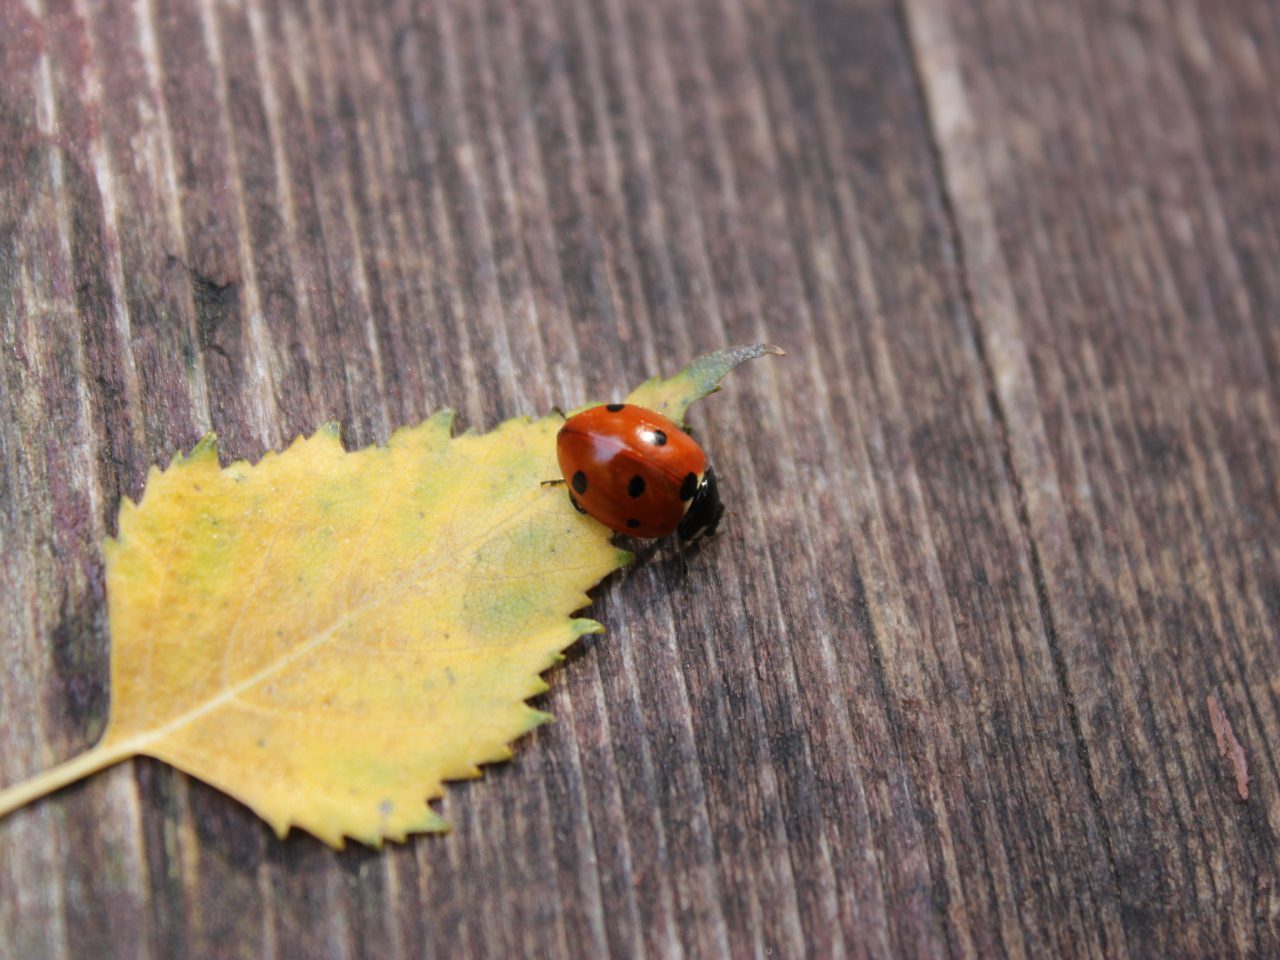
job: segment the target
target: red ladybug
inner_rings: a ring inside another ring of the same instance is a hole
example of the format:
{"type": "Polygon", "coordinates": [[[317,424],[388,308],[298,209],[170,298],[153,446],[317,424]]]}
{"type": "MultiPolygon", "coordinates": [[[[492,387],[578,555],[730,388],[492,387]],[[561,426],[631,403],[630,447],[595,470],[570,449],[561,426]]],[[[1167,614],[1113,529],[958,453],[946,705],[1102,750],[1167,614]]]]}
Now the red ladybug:
{"type": "Polygon", "coordinates": [[[655,411],[633,404],[615,403],[591,408],[566,420],[557,437],[558,460],[574,506],[617,532],[643,538],[658,538],[676,531],[682,541],[691,541],[714,533],[725,509],[719,498],[716,474],[698,444],[674,422],[655,411]]]}

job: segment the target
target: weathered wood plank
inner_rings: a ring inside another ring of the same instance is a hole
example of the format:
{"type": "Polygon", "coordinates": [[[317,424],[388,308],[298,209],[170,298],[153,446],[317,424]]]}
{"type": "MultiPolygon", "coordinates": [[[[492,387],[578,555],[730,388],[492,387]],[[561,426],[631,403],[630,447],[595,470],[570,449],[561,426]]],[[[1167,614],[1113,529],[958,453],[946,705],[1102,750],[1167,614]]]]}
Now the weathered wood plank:
{"type": "Polygon", "coordinates": [[[453,786],[439,806],[454,832],[385,850],[331,851],[305,835],[278,842],[252,814],[214,790],[149,759],[123,765],[0,821],[0,955],[66,957],[1116,956],[1273,950],[1275,797],[1275,439],[1275,224],[1257,206],[1273,200],[1275,32],[1264,6],[1135,8],[1122,31],[1082,3],[1036,5],[734,0],[441,0],[437,3],[264,0],[34,0],[0,5],[0,779],[11,783],[91,743],[106,719],[106,637],[100,549],[123,495],[138,496],[146,469],[216,428],[226,457],[254,456],[333,417],[355,447],[450,404],[467,427],[606,396],[726,343],[772,340],[791,356],[745,369],[693,415],[736,511],[725,534],[699,550],[687,599],[670,549],[661,546],[598,591],[592,615],[609,625],[552,672],[544,706],[557,716],[478,782],[453,786]],[[1221,700],[1255,770],[1248,805],[1236,807],[1203,706],[1209,692],[1221,700]],[[1149,108],[1164,118],[1137,142],[1110,132],[1145,122],[1149,108]],[[1079,69],[1083,37],[1102,50],[1098,75],[1079,69]]]}
{"type": "Polygon", "coordinates": [[[1267,4],[910,3],[906,4],[961,243],[970,296],[1024,509],[1060,671],[1107,835],[1130,950],[1142,956],[1265,956],[1280,950],[1274,854],[1280,812],[1274,755],[1278,726],[1275,680],[1280,668],[1276,610],[1276,254],[1275,189],[1260,172],[1276,161],[1276,104],[1259,91],[1276,88],[1277,33],[1267,4]],[[1251,774],[1247,804],[1217,750],[1207,703],[1216,696],[1242,734],[1251,774]]]}

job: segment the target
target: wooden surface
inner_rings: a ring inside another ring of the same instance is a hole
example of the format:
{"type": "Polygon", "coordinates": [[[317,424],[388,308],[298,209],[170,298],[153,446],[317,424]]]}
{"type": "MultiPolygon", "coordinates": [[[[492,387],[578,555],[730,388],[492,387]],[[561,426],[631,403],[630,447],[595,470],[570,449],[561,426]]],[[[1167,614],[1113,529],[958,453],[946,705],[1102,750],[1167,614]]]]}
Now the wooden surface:
{"type": "Polygon", "coordinates": [[[557,716],[478,782],[453,786],[438,807],[454,831],[397,847],[334,852],[298,832],[282,842],[235,801],[152,760],[124,764],[0,821],[0,958],[1265,957],[1280,955],[1280,61],[1280,16],[1267,0],[0,0],[0,784],[9,785],[83,749],[102,731],[109,701],[101,542],[148,469],[216,429],[225,458],[254,457],[337,417],[349,448],[372,443],[448,404],[468,426],[604,398],[725,344],[766,340],[790,351],[743,367],[693,415],[734,511],[726,531],[695,556],[690,600],[665,546],[599,588],[591,614],[610,628],[577,647],[537,703],[557,716]]]}

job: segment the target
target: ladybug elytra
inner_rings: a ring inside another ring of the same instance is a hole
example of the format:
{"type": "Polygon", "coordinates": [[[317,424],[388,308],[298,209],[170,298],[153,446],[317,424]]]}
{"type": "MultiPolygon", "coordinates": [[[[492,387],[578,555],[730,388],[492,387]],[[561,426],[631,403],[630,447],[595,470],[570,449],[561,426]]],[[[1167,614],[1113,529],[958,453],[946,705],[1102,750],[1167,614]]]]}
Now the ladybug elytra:
{"type": "Polygon", "coordinates": [[[714,533],[724,511],[719,495],[716,475],[699,445],[672,420],[650,409],[633,404],[615,403],[591,408],[567,419],[557,436],[557,456],[574,507],[618,532],[642,538],[658,538],[674,532],[686,543],[714,533]]]}

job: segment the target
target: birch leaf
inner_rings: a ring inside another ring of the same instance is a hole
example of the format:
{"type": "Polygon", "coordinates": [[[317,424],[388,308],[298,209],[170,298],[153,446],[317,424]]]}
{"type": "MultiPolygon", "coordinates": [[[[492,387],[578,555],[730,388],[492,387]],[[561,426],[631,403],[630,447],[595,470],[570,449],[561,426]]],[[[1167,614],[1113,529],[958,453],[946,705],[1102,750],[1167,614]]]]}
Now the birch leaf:
{"type": "MultiPolygon", "coordinates": [[[[610,542],[610,530],[573,510],[562,490],[540,484],[559,475],[554,444],[560,417],[510,420],[486,435],[451,436],[452,413],[445,410],[416,427],[401,429],[384,445],[347,454],[334,423],[253,465],[241,461],[220,469],[213,435],[164,470],[152,468],[139,504],[122,501],[117,538],[105,544],[111,649],[111,710],[102,741],[81,756],[0,794],[0,815],[92,772],[137,754],[158,758],[237,797],[283,835],[296,824],[337,848],[350,836],[371,845],[446,826],[426,802],[442,794],[442,781],[480,776],[479,765],[510,758],[509,742],[550,718],[524,702],[547,688],[540,676],[581,635],[604,630],[597,622],[568,616],[590,603],[585,591],[632,558],[610,542]]],[[[703,358],[669,381],[651,381],[638,391],[680,407],[711,390],[733,361],[709,382],[703,358]]]]}

